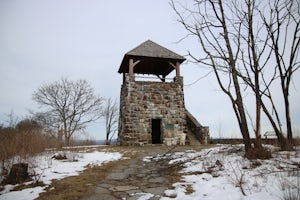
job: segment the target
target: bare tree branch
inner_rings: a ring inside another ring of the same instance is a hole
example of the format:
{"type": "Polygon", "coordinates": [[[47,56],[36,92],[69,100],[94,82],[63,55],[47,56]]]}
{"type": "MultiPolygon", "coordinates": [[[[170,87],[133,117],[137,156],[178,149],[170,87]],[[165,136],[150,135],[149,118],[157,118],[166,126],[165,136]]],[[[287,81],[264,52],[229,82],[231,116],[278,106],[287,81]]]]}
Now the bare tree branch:
{"type": "Polygon", "coordinates": [[[51,127],[62,128],[65,138],[66,144],[69,145],[70,143],[70,139],[76,131],[81,131],[85,129],[87,124],[96,120],[100,118],[102,113],[102,108],[103,98],[99,97],[95,95],[92,87],[84,80],[73,81],[63,78],[58,81],[52,83],[44,84],[33,93],[33,100],[37,102],[40,106],[45,108],[46,110],[41,113],[44,119],[51,127]]]}
{"type": "Polygon", "coordinates": [[[103,114],[105,118],[106,132],[106,144],[110,146],[111,140],[117,131],[118,129],[118,118],[119,114],[118,109],[119,111],[118,105],[116,100],[113,101],[110,97],[106,100],[106,104],[103,112],[104,112],[103,114]]]}

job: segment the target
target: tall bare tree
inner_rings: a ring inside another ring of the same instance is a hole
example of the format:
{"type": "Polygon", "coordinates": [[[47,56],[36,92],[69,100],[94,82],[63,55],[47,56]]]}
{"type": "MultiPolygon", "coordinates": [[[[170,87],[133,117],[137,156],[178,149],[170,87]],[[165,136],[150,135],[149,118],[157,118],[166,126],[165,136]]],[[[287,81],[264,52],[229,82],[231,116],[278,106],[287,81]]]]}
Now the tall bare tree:
{"type": "Polygon", "coordinates": [[[249,133],[241,89],[243,82],[245,91],[249,91],[246,87],[250,87],[255,97],[256,112],[256,119],[253,127],[256,137],[256,141],[255,145],[256,149],[261,149],[261,108],[269,119],[275,131],[282,148],[287,150],[288,145],[283,135],[280,121],[281,121],[272,97],[271,86],[276,83],[277,78],[280,78],[285,103],[288,138],[291,144],[292,137],[291,123],[288,98],[290,82],[293,74],[299,67],[299,3],[292,0],[287,1],[281,0],[260,1],[252,0],[239,1],[233,0],[194,0],[192,6],[188,8],[187,5],[172,2],[171,4],[177,15],[180,22],[188,32],[188,36],[196,36],[204,53],[203,57],[198,58],[193,54],[189,52],[190,57],[197,62],[211,67],[223,92],[228,96],[232,103],[235,114],[243,136],[246,150],[246,155],[249,144],[249,133]],[[273,67],[272,58],[275,58],[277,65],[273,67]],[[272,112],[274,112],[276,121],[273,119],[272,112]],[[290,34],[288,32],[289,28],[292,30],[290,34]],[[267,108],[270,103],[272,108],[267,108]],[[279,70],[279,76],[276,74],[279,70]]]}
{"type": "Polygon", "coordinates": [[[246,22],[246,28],[248,31],[248,38],[245,40],[249,50],[247,55],[242,54],[242,59],[244,66],[245,74],[240,74],[244,81],[254,92],[256,99],[256,141],[259,142],[260,132],[260,109],[261,107],[272,125],[282,149],[287,150],[292,149],[292,134],[289,101],[289,86],[292,79],[292,75],[299,67],[299,57],[297,52],[299,51],[299,19],[299,3],[292,0],[288,1],[283,0],[261,1],[247,0],[248,6],[245,6],[248,10],[243,9],[243,7],[238,8],[239,13],[247,13],[246,22]],[[272,93],[270,88],[277,83],[278,78],[280,81],[284,102],[287,136],[288,140],[284,137],[283,133],[281,120],[278,111],[278,107],[282,107],[282,105],[275,105],[272,93]],[[254,18],[257,24],[254,27],[254,18]]]}
{"type": "MultiPolygon", "coordinates": [[[[290,104],[289,100],[290,88],[291,83],[294,72],[300,68],[299,52],[300,40],[300,1],[296,0],[269,0],[268,5],[269,9],[265,12],[261,11],[261,17],[267,33],[270,38],[270,48],[272,49],[272,53],[275,59],[276,63],[275,69],[279,72],[279,77],[280,81],[281,89],[283,95],[285,111],[285,117],[287,136],[287,147],[292,148],[293,143],[292,122],[290,114],[290,104]]],[[[277,127],[273,126],[275,130],[275,132],[282,131],[280,121],[277,127]]],[[[271,122],[272,120],[274,125],[274,120],[268,116],[271,122]]],[[[276,109],[275,105],[272,109],[276,109]]]]}
{"type": "Polygon", "coordinates": [[[255,114],[255,123],[253,127],[256,138],[255,145],[257,149],[262,149],[261,138],[261,106],[262,102],[261,81],[261,74],[267,64],[270,57],[270,51],[267,50],[268,40],[268,35],[261,33],[263,32],[261,28],[263,24],[255,20],[259,15],[258,11],[258,6],[254,0],[248,0],[241,3],[234,2],[231,10],[235,15],[241,25],[238,31],[240,37],[238,37],[240,43],[245,44],[240,47],[240,54],[239,59],[242,63],[243,69],[239,71],[239,75],[243,80],[252,90],[254,94],[255,98],[255,107],[256,105],[255,114]]]}
{"type": "Polygon", "coordinates": [[[116,100],[113,101],[111,98],[108,98],[105,103],[104,113],[103,114],[105,118],[106,132],[106,144],[109,145],[110,145],[112,137],[114,136],[118,129],[118,117],[119,115],[118,110],[119,110],[118,105],[116,100]]]}
{"type": "Polygon", "coordinates": [[[96,120],[102,117],[102,108],[103,98],[95,95],[93,89],[90,85],[86,80],[81,80],[73,81],[66,78],[61,78],[60,80],[52,83],[47,83],[43,85],[39,88],[33,94],[33,100],[37,102],[40,106],[45,108],[44,113],[49,116],[48,122],[53,123],[53,127],[59,125],[63,132],[65,140],[66,145],[70,145],[70,140],[75,131],[81,131],[85,129],[87,124],[96,120]]]}
{"type": "Polygon", "coordinates": [[[229,98],[242,134],[245,147],[246,155],[247,157],[251,152],[251,144],[246,114],[240,84],[241,80],[239,80],[239,67],[237,62],[241,46],[242,22],[237,20],[239,18],[232,19],[232,10],[233,2],[224,3],[220,0],[219,1],[205,0],[194,0],[193,8],[188,8],[177,3],[177,6],[172,0],[171,4],[179,19],[179,21],[189,33],[191,35],[196,37],[200,43],[201,47],[205,54],[202,58],[198,58],[189,52],[189,55],[197,62],[203,64],[212,68],[218,83],[221,89],[229,98]],[[178,7],[183,10],[180,12],[178,7]]]}

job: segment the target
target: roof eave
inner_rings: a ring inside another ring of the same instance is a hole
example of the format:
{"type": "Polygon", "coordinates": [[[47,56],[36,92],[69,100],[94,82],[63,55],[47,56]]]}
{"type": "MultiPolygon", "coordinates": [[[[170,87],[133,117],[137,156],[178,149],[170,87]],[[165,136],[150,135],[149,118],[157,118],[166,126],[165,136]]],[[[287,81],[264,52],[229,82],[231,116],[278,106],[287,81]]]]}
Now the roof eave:
{"type": "Polygon", "coordinates": [[[177,59],[173,58],[155,57],[139,56],[134,56],[126,54],[125,54],[122,60],[121,64],[119,68],[118,73],[128,73],[129,63],[129,59],[140,60],[144,60],[142,59],[149,60],[162,60],[168,62],[175,62],[173,63],[179,62],[180,64],[184,62],[186,60],[183,56],[180,60],[179,58],[177,59]],[[127,68],[125,70],[125,72],[123,68],[127,68]]]}

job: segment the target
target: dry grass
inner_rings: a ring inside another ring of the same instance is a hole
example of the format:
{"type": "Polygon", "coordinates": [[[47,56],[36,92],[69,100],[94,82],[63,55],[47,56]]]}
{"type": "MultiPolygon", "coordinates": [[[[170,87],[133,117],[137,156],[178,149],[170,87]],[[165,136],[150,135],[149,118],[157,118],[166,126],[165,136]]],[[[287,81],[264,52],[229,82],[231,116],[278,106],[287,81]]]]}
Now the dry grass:
{"type": "MultiPolygon", "coordinates": [[[[183,169],[183,165],[177,163],[175,164],[170,165],[164,170],[167,172],[167,176],[166,176],[169,181],[170,185],[167,187],[170,189],[174,189],[174,188],[173,184],[176,183],[184,181],[182,179],[183,174],[182,174],[179,172],[183,169]]],[[[188,185],[185,185],[186,192],[184,193],[188,194],[192,194],[194,191],[194,190],[190,184],[186,184],[188,185]]],[[[171,196],[173,195],[167,197],[171,198],[176,198],[176,196],[171,196]]]]}
{"type": "Polygon", "coordinates": [[[193,193],[194,192],[196,191],[192,188],[192,185],[187,185],[186,188],[186,194],[188,195],[193,193]]]}
{"type": "MultiPolygon", "coordinates": [[[[127,159],[120,160],[106,163],[100,166],[88,166],[86,170],[85,170],[78,176],[73,176],[69,177],[59,180],[52,180],[52,184],[46,188],[46,192],[40,194],[38,200],[74,200],[79,199],[84,196],[90,195],[94,192],[96,187],[114,168],[127,162],[127,159]]],[[[125,153],[124,156],[125,157],[133,158],[137,156],[137,154],[125,153]]]]}
{"type": "Polygon", "coordinates": [[[169,166],[166,170],[167,170],[167,177],[170,183],[172,184],[177,182],[181,182],[182,180],[182,174],[179,173],[179,172],[182,168],[182,166],[173,165],[172,164],[170,168],[169,166]]]}
{"type": "MultiPolygon", "coordinates": [[[[0,145],[1,149],[0,154],[0,179],[6,180],[7,176],[8,176],[10,171],[13,164],[22,163],[26,163],[31,162],[29,158],[39,153],[43,152],[46,148],[53,147],[55,143],[54,138],[49,134],[44,131],[36,124],[31,121],[22,121],[15,127],[5,127],[7,128],[0,127],[0,145]]],[[[4,184],[4,183],[0,183],[0,184],[4,184]]],[[[11,182],[6,182],[7,183],[11,182]]]]}
{"type": "Polygon", "coordinates": [[[44,186],[44,183],[42,182],[34,182],[36,183],[26,184],[21,184],[15,187],[14,188],[12,191],[19,191],[24,189],[36,187],[40,186],[44,186]]]}
{"type": "MultiPolygon", "coordinates": [[[[167,188],[171,189],[175,189],[174,188],[173,184],[176,183],[184,181],[182,179],[182,175],[184,175],[179,173],[180,169],[178,168],[170,168],[171,171],[170,172],[167,177],[170,183],[169,187],[167,188]]],[[[185,190],[186,190],[185,194],[193,194],[191,193],[195,192],[193,188],[192,189],[192,185],[188,184],[187,185],[183,185],[185,186],[185,190]]],[[[176,196],[171,196],[173,195],[167,197],[171,198],[176,198],[176,196]]]]}

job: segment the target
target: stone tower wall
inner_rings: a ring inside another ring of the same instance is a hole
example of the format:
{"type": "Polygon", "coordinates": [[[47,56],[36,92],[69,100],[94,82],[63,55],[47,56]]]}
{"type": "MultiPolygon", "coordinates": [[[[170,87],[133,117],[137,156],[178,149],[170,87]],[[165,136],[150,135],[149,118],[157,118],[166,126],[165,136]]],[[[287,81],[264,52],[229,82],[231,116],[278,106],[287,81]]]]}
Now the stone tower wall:
{"type": "Polygon", "coordinates": [[[181,77],[174,78],[174,82],[169,83],[163,82],[151,82],[133,81],[134,78],[127,75],[121,89],[120,108],[119,131],[119,141],[121,145],[137,145],[152,144],[152,119],[161,119],[161,139],[162,143],[168,144],[172,143],[174,145],[179,143],[180,137],[184,133],[186,133],[186,117],[184,101],[183,84],[183,78],[181,77]]]}

